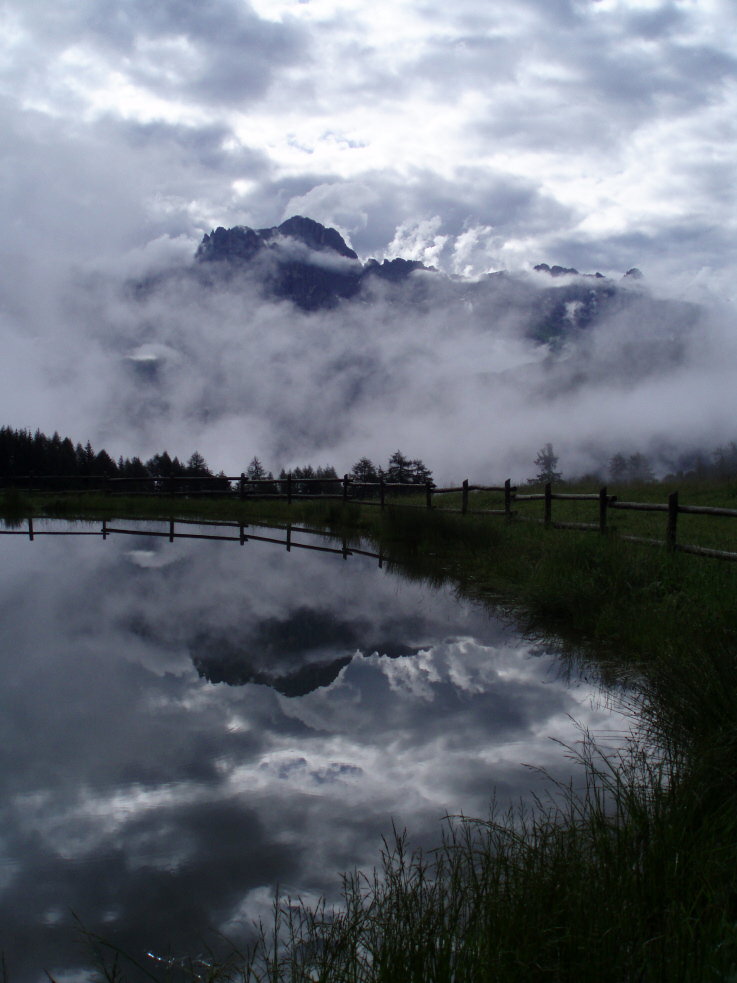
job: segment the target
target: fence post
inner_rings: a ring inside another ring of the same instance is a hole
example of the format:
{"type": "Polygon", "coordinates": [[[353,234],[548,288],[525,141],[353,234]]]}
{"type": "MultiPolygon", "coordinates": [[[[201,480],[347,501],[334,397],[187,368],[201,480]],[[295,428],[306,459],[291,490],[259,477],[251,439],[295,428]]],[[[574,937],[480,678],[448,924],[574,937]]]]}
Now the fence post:
{"type": "Polygon", "coordinates": [[[292,475],[290,471],[287,476],[287,505],[291,504],[292,496],[292,475]]]}
{"type": "Polygon", "coordinates": [[[608,493],[607,486],[605,486],[600,489],[599,496],[599,526],[601,534],[606,532],[606,524],[608,500],[608,493]]]}
{"type": "Polygon", "coordinates": [[[433,485],[431,480],[427,478],[426,483],[426,503],[427,509],[432,509],[432,491],[433,485]]]}
{"type": "Polygon", "coordinates": [[[385,507],[385,484],[383,476],[380,476],[380,506],[383,511],[385,507]]]}
{"type": "Polygon", "coordinates": [[[246,540],[243,522],[239,526],[239,541],[241,546],[245,545],[246,540]]]}
{"type": "Polygon", "coordinates": [[[343,560],[346,561],[348,557],[346,536],[343,535],[342,540],[342,550],[343,560]]]}
{"type": "Polygon", "coordinates": [[[666,535],[666,540],[667,550],[671,552],[675,551],[676,547],[677,519],[678,515],[678,490],[670,494],[668,500],[668,517],[666,535]]]}
{"type": "Polygon", "coordinates": [[[287,533],[286,544],[286,549],[289,553],[291,550],[291,530],[292,532],[291,524],[287,524],[286,535],[287,533]]]}
{"type": "Polygon", "coordinates": [[[549,481],[545,486],[544,492],[545,496],[544,505],[544,523],[546,529],[550,526],[552,519],[552,487],[549,481]]]}
{"type": "Polygon", "coordinates": [[[173,544],[174,538],[174,520],[170,520],[169,527],[169,542],[173,544]]]}
{"type": "Polygon", "coordinates": [[[469,483],[468,479],[464,479],[462,486],[462,506],[461,511],[463,515],[467,514],[468,508],[468,487],[469,483]]]}
{"type": "Polygon", "coordinates": [[[34,540],[34,536],[33,523],[32,517],[29,517],[28,520],[29,540],[32,541],[34,540]]]}
{"type": "Polygon", "coordinates": [[[107,527],[106,520],[104,517],[102,525],[102,536],[103,540],[107,540],[107,527]]]}
{"type": "Polygon", "coordinates": [[[347,503],[349,479],[348,474],[344,474],[343,482],[342,497],[344,506],[347,503]]]}
{"type": "Polygon", "coordinates": [[[508,521],[511,520],[511,479],[506,479],[504,487],[504,500],[505,516],[508,521]]]}
{"type": "Polygon", "coordinates": [[[245,482],[246,480],[245,473],[241,472],[239,486],[240,498],[242,502],[245,498],[245,482]]]}

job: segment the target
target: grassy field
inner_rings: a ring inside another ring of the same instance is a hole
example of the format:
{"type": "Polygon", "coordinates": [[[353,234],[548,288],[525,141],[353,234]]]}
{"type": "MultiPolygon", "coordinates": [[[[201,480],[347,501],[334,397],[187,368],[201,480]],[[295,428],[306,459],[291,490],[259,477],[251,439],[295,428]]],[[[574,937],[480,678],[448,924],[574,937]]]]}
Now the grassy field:
{"type": "MultiPolygon", "coordinates": [[[[251,523],[302,523],[352,542],[371,541],[403,576],[452,585],[460,594],[505,611],[529,632],[555,640],[571,669],[607,684],[626,687],[642,725],[638,742],[613,761],[586,747],[588,789],[580,796],[558,788],[556,805],[527,816],[503,812],[487,820],[449,822],[445,840],[430,857],[413,854],[404,837],[388,835],[383,869],[372,879],[346,874],[344,904],[339,912],[309,909],[283,899],[254,949],[208,965],[173,963],[170,971],[191,978],[352,981],[550,980],[657,981],[737,980],[737,565],[633,544],[617,538],[421,508],[379,508],[328,502],[253,502],[87,498],[0,500],[0,514],[20,522],[27,514],[101,519],[115,516],[220,518],[251,523]]],[[[680,516],[678,539],[730,549],[733,520],[680,516]]],[[[681,490],[681,503],[735,507],[735,487],[704,484],[681,490]]],[[[665,514],[611,513],[634,534],[664,538],[665,514]]],[[[125,965],[104,941],[88,938],[100,973],[118,981],[125,965]]],[[[553,502],[555,520],[597,521],[597,503],[553,502]]],[[[668,488],[609,489],[624,500],[666,501],[668,488]]],[[[470,508],[499,508],[499,498],[473,493],[470,508]]],[[[541,501],[523,505],[541,516],[541,501]]],[[[450,495],[442,504],[459,508],[450,495]]]]}
{"type": "MultiPolygon", "coordinates": [[[[707,506],[737,509],[737,483],[706,481],[692,481],[680,487],[654,483],[620,485],[612,484],[608,485],[608,494],[617,496],[618,501],[667,504],[669,492],[679,490],[679,505],[707,506]]],[[[737,552],[737,520],[733,518],[680,514],[678,518],[678,540],[683,543],[737,552]]],[[[608,510],[607,523],[613,534],[630,535],[665,540],[667,513],[619,510],[615,508],[608,510]]],[[[599,523],[598,502],[565,501],[554,500],[552,504],[552,521],[568,522],[599,523]]],[[[504,507],[503,495],[483,492],[471,492],[469,496],[469,510],[500,509],[504,507]]],[[[543,501],[523,501],[512,504],[520,517],[543,518],[543,501]]],[[[566,493],[591,493],[599,490],[590,484],[566,483],[552,489],[566,493]]],[[[438,505],[444,508],[461,508],[461,494],[443,495],[438,505]]],[[[543,486],[518,488],[520,494],[543,493],[543,486]]]]}

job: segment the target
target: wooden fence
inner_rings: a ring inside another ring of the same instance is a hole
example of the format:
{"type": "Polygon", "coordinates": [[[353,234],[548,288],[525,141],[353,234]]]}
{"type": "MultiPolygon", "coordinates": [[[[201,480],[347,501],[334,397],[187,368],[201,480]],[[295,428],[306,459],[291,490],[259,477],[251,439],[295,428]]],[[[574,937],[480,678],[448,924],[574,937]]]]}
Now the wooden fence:
{"type": "Polygon", "coordinates": [[[608,495],[606,486],[594,494],[578,493],[571,494],[554,493],[549,482],[542,493],[513,496],[514,501],[544,501],[544,514],[542,518],[516,516],[516,520],[537,522],[549,528],[570,529],[608,533],[607,515],[609,509],[666,514],[665,539],[655,539],[629,535],[617,534],[623,540],[647,545],[664,546],[671,552],[677,551],[726,560],[737,560],[737,552],[733,552],[686,544],[677,542],[678,516],[682,514],[737,518],[737,510],[719,507],[680,505],[678,490],[669,494],[667,503],[653,503],[621,501],[614,495],[608,495]],[[552,504],[553,500],[589,501],[598,503],[599,522],[595,523],[555,522],[552,518],[552,504]]]}
{"type": "Polygon", "coordinates": [[[664,539],[657,539],[619,534],[619,538],[632,542],[665,547],[672,552],[678,551],[725,560],[737,560],[737,552],[679,543],[677,537],[679,514],[689,514],[737,518],[737,509],[703,506],[680,505],[678,491],[669,494],[667,502],[657,503],[620,501],[603,487],[596,493],[554,493],[551,484],[546,484],[543,493],[520,494],[509,478],[503,485],[471,485],[467,478],[460,486],[436,487],[430,479],[424,483],[366,482],[354,480],[347,474],[342,478],[295,478],[291,474],[275,479],[250,479],[242,473],[236,476],[112,478],[104,475],[91,477],[27,476],[5,479],[5,483],[28,492],[52,492],[58,494],[73,494],[83,490],[109,495],[209,496],[225,496],[242,501],[272,499],[284,500],[289,504],[296,500],[335,500],[385,508],[391,506],[436,508],[434,496],[461,493],[461,507],[441,510],[466,514],[503,516],[509,521],[523,521],[539,523],[547,528],[571,529],[609,534],[608,510],[626,510],[666,514],[664,539]],[[557,500],[598,502],[598,522],[554,522],[552,503],[557,500]],[[504,508],[469,509],[469,494],[474,491],[496,493],[504,496],[504,508]],[[522,515],[512,505],[541,500],[544,514],[540,517],[522,515]],[[400,501],[408,496],[419,496],[423,503],[400,501]],[[62,488],[63,482],[73,487],[62,488]]]}
{"type": "Polygon", "coordinates": [[[296,541],[292,538],[294,532],[315,536],[324,537],[324,533],[291,524],[266,527],[285,532],[285,540],[264,536],[250,531],[253,527],[242,523],[214,522],[180,519],[168,521],[166,530],[134,529],[111,525],[104,519],[100,531],[84,530],[66,530],[35,528],[33,519],[29,517],[24,524],[25,528],[0,529],[0,535],[28,537],[31,542],[40,537],[56,537],[63,536],[107,538],[116,535],[163,538],[171,542],[180,539],[236,542],[243,546],[250,541],[263,542],[285,547],[287,553],[294,549],[300,549],[339,555],[346,561],[349,556],[358,555],[376,559],[382,568],[385,557],[382,552],[376,553],[348,545],[344,536],[341,549],[296,541]],[[220,530],[237,531],[237,535],[176,531],[176,526],[188,528],[193,527],[211,527],[220,530]]]}

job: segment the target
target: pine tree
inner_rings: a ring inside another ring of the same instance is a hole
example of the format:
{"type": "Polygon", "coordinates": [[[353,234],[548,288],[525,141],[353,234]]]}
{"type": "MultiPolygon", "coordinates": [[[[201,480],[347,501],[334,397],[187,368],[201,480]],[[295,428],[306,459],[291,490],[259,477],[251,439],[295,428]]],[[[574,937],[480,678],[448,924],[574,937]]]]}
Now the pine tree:
{"type": "Polygon", "coordinates": [[[409,483],[412,476],[412,461],[404,456],[399,449],[389,459],[386,475],[387,479],[390,483],[409,483]]]}
{"type": "Polygon", "coordinates": [[[262,480],[266,478],[266,470],[257,456],[254,456],[248,465],[246,471],[247,477],[251,480],[262,480]]]}
{"type": "Polygon", "coordinates": [[[188,475],[196,477],[206,477],[211,475],[211,471],[208,467],[204,458],[198,451],[194,451],[187,462],[186,471],[188,475]]]}
{"type": "Polygon", "coordinates": [[[649,482],[655,480],[655,476],[651,466],[647,458],[640,452],[630,456],[627,463],[628,471],[628,481],[649,482]]]}
{"type": "Polygon", "coordinates": [[[610,460],[608,467],[608,476],[611,481],[616,482],[622,482],[626,480],[628,471],[627,461],[622,453],[616,453],[610,460]]]}
{"type": "Polygon", "coordinates": [[[556,470],[559,458],[554,453],[552,443],[547,443],[544,447],[540,449],[534,463],[539,470],[534,479],[535,483],[545,484],[551,482],[562,480],[562,474],[556,470]]]}
{"type": "Polygon", "coordinates": [[[427,481],[432,479],[432,473],[424,464],[421,459],[415,459],[411,462],[412,470],[412,475],[411,482],[419,484],[423,484],[427,481]]]}
{"type": "Polygon", "coordinates": [[[379,471],[370,459],[363,457],[352,466],[350,474],[354,481],[358,483],[363,482],[375,482],[379,481],[379,471]]]}

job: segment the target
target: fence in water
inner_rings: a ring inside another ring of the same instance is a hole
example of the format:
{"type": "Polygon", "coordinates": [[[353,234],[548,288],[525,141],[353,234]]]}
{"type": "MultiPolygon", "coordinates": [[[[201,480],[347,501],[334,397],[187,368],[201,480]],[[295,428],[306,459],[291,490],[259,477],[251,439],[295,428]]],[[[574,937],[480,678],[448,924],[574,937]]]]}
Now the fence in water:
{"type": "Polygon", "coordinates": [[[179,539],[236,542],[242,546],[250,541],[263,542],[284,547],[289,553],[293,548],[338,555],[347,560],[349,556],[358,555],[377,559],[379,567],[383,567],[384,555],[348,545],[344,536],[341,549],[293,540],[293,532],[325,538],[325,534],[300,526],[289,524],[282,526],[267,526],[268,529],[283,531],[286,535],[284,539],[261,535],[250,530],[261,527],[243,523],[213,522],[186,519],[168,520],[166,530],[127,528],[111,524],[105,518],[99,531],[35,528],[33,518],[29,518],[14,528],[0,529],[0,535],[27,536],[31,542],[40,537],[100,537],[104,540],[111,536],[118,535],[167,539],[171,543],[179,539]],[[187,529],[194,527],[223,530],[227,532],[210,533],[177,531],[177,526],[187,529]]]}

